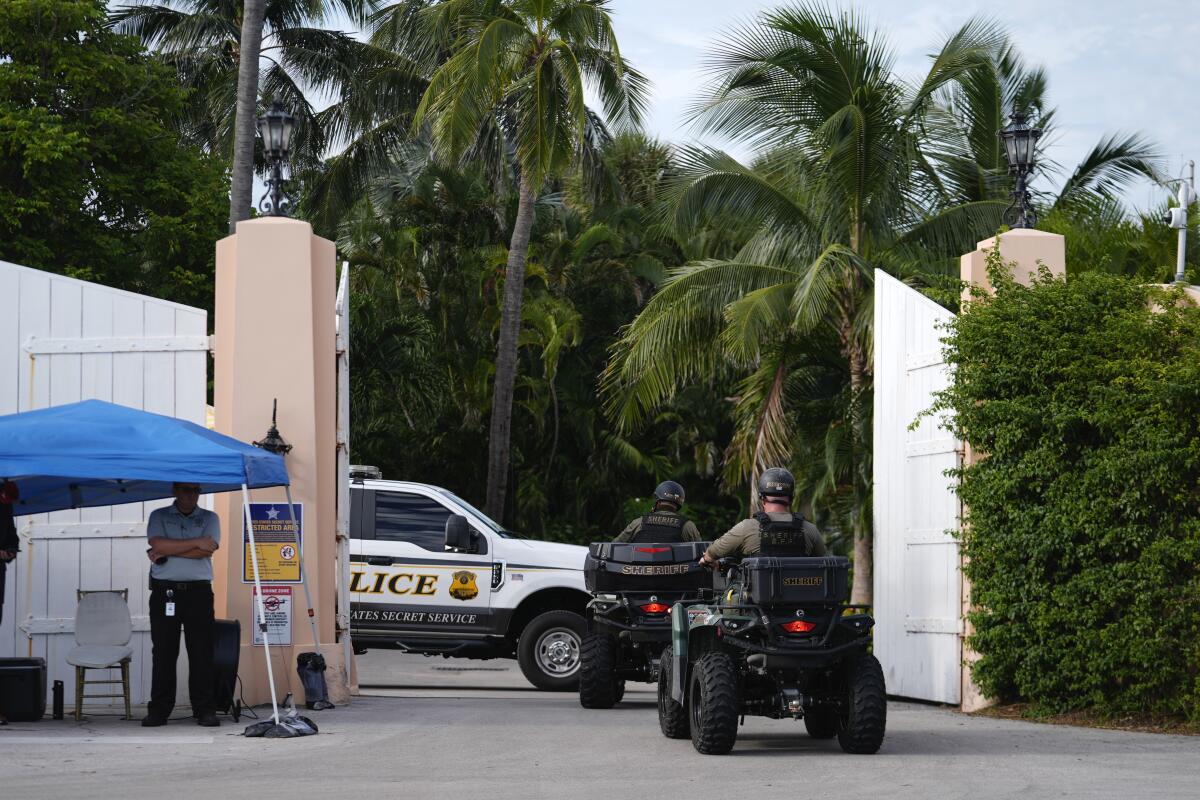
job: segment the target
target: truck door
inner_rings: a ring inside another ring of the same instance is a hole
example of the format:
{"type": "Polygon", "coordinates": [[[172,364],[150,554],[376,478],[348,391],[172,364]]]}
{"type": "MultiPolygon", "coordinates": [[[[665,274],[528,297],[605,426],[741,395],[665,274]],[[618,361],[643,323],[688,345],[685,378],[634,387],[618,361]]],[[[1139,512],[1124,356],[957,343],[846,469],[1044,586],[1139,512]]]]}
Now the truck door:
{"type": "Polygon", "coordinates": [[[491,558],[487,536],[477,531],[475,553],[447,552],[444,547],[446,520],[453,512],[435,498],[411,491],[375,490],[363,490],[359,548],[353,548],[350,588],[355,632],[365,635],[408,638],[482,635],[491,632],[491,558]]]}

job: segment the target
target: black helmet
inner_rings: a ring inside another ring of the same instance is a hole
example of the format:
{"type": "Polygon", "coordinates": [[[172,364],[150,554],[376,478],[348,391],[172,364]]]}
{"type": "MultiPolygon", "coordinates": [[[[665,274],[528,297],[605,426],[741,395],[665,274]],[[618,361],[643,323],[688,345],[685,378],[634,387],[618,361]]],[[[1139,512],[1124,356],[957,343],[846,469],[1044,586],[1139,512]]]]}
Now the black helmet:
{"type": "Polygon", "coordinates": [[[757,486],[759,497],[783,498],[790,502],[795,492],[795,480],[791,472],[784,468],[769,468],[759,475],[757,486]]]}
{"type": "Polygon", "coordinates": [[[683,506],[685,499],[685,492],[682,486],[677,482],[668,480],[659,484],[654,493],[656,500],[660,502],[666,502],[674,504],[678,509],[683,506]]]}

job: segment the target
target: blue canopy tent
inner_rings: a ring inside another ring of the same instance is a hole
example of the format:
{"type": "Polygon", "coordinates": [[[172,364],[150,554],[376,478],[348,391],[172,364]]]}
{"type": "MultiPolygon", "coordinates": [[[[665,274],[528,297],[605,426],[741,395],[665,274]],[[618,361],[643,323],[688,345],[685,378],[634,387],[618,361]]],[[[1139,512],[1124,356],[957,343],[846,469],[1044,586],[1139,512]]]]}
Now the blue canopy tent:
{"type": "Polygon", "coordinates": [[[187,421],[96,400],[81,402],[0,417],[0,476],[16,483],[21,494],[13,515],[28,515],[58,510],[156,500],[172,496],[172,485],[177,482],[196,483],[207,493],[289,485],[288,473],[282,457],[187,421]]]}
{"type": "MultiPolygon", "coordinates": [[[[147,501],[171,497],[174,483],[198,484],[204,493],[242,490],[245,502],[246,526],[250,539],[260,625],[263,635],[275,723],[278,715],[253,528],[249,518],[249,489],[284,486],[290,483],[283,457],[187,421],[96,400],[81,402],[0,417],[0,478],[16,483],[20,495],[12,510],[15,516],[69,509],[147,501]]],[[[288,487],[288,505],[293,522],[295,518],[288,487]]]]}

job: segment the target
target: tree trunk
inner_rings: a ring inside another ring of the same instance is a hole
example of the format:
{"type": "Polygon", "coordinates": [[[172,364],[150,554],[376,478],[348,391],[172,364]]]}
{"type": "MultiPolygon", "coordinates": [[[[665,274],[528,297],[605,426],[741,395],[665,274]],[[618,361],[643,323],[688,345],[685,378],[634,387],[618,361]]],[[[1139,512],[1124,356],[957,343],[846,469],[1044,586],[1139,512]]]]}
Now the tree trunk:
{"type": "MultiPolygon", "coordinates": [[[[852,480],[854,487],[856,509],[861,509],[865,502],[865,496],[859,496],[870,490],[861,485],[862,479],[859,467],[864,447],[870,446],[869,442],[862,441],[861,404],[864,385],[864,355],[858,347],[852,346],[848,355],[850,383],[850,419],[852,480]]],[[[851,603],[869,605],[873,602],[873,547],[872,522],[869,515],[856,513],[854,517],[853,583],[851,593],[851,603]]]]}
{"type": "Polygon", "coordinates": [[[524,280],[529,240],[534,217],[535,191],[524,174],[520,182],[518,210],[511,238],[507,264],[491,413],[488,462],[488,482],[485,509],[488,515],[503,524],[509,470],[512,408],[517,365],[517,346],[521,320],[524,280]]]}
{"type": "Polygon", "coordinates": [[[231,193],[229,223],[229,233],[236,233],[236,223],[250,217],[252,198],[256,116],[259,78],[259,63],[266,0],[244,0],[243,15],[239,46],[239,62],[233,157],[231,176],[231,193]]]}
{"type": "Polygon", "coordinates": [[[547,464],[547,473],[552,474],[559,440],[560,424],[559,405],[555,383],[553,379],[548,382],[548,386],[552,401],[553,417],[553,431],[552,444],[549,457],[547,464]]]}

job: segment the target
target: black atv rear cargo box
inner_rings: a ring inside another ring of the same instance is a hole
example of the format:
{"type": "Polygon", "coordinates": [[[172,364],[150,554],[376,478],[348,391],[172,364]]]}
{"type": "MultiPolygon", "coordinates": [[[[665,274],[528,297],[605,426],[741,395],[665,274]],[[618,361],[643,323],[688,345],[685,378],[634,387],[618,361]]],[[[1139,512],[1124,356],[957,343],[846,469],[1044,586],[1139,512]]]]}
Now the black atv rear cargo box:
{"type": "Polygon", "coordinates": [[[752,557],[741,561],[740,570],[745,589],[744,598],[751,603],[765,606],[845,603],[849,596],[848,577],[849,559],[841,556],[817,557],[752,557]]]}
{"type": "Polygon", "coordinates": [[[590,592],[690,591],[713,587],[713,573],[699,566],[698,561],[709,544],[696,542],[652,544],[638,544],[604,542],[591,544],[584,568],[585,585],[590,592]]]}

